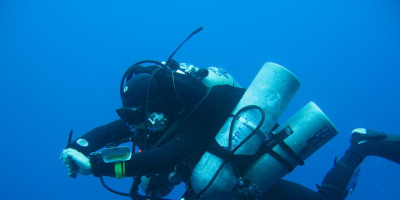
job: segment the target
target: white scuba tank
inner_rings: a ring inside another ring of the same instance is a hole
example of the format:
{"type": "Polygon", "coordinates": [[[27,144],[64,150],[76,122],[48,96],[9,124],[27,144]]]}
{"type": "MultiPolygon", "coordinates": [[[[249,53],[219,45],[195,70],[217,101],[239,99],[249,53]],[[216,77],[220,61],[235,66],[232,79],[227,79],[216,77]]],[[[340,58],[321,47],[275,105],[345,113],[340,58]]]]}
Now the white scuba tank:
{"type": "Polygon", "coordinates": [[[269,137],[273,137],[277,134],[281,134],[278,138],[286,137],[282,142],[278,142],[272,149],[272,153],[266,153],[260,157],[257,161],[253,163],[243,175],[243,180],[250,180],[250,187],[257,189],[256,193],[261,194],[265,192],[265,191],[297,166],[303,164],[303,161],[335,136],[338,132],[335,127],[327,117],[314,102],[310,102],[284,123],[275,130],[269,137]]]}
{"type": "Polygon", "coordinates": [[[236,81],[231,74],[224,69],[219,67],[215,67],[211,66],[206,68],[208,71],[208,75],[202,80],[203,84],[210,88],[216,85],[228,85],[236,87],[240,87],[240,86],[236,81]]]}
{"type": "Polygon", "coordinates": [[[187,63],[180,63],[180,70],[184,73],[188,73],[200,80],[203,84],[209,88],[212,88],[213,86],[220,85],[228,85],[236,87],[240,87],[240,86],[236,81],[232,75],[226,70],[222,68],[218,67],[211,66],[206,68],[199,68],[187,63]]]}
{"type": "MultiPolygon", "coordinates": [[[[238,117],[232,129],[232,136],[230,133],[232,118],[229,117],[215,138],[219,145],[229,150],[235,154],[246,155],[254,155],[262,145],[265,134],[270,132],[299,87],[300,84],[297,78],[289,71],[283,67],[274,63],[269,62],[264,65],[243,96],[234,110],[233,114],[249,105],[255,105],[262,109],[265,114],[265,120],[261,121],[262,116],[260,111],[256,109],[249,109],[242,112],[238,117]],[[259,131],[250,137],[257,124],[261,124],[259,131]]],[[[214,155],[206,151],[193,171],[190,180],[193,190],[203,198],[209,200],[213,199],[218,200],[227,199],[237,182],[232,163],[214,155]]]]}

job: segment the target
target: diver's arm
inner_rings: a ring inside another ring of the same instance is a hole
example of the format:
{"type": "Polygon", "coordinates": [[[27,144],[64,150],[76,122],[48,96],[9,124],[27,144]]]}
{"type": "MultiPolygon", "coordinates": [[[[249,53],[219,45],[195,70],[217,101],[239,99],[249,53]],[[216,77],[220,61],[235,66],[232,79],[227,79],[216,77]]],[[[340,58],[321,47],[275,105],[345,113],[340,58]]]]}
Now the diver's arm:
{"type": "MultiPolygon", "coordinates": [[[[151,173],[157,173],[172,168],[182,161],[206,147],[211,137],[206,137],[207,133],[202,133],[191,128],[183,131],[186,133],[184,134],[180,131],[182,134],[177,135],[166,143],[159,147],[133,154],[130,160],[123,163],[125,169],[124,176],[130,176],[141,175],[151,173]]],[[[101,157],[91,157],[91,171],[96,176],[104,175],[105,176],[116,176],[116,165],[121,165],[118,163],[105,163],[101,157]]]]}
{"type": "Polygon", "coordinates": [[[128,126],[127,127],[126,122],[120,119],[93,129],[82,136],[73,141],[67,148],[72,148],[82,153],[87,156],[91,153],[105,146],[110,143],[116,143],[123,139],[132,136],[128,126]]]}
{"type": "MultiPolygon", "coordinates": [[[[180,162],[194,154],[205,149],[215,136],[240,99],[244,92],[244,89],[239,89],[228,86],[221,86],[215,88],[199,107],[190,116],[178,131],[174,137],[160,147],[134,154],[129,161],[124,162],[125,170],[125,176],[132,176],[149,173],[159,172],[173,167],[180,162]]],[[[103,175],[108,176],[115,176],[115,170],[116,168],[114,163],[104,163],[101,158],[96,160],[91,160],[92,167],[92,171],[95,176],[103,175]]]]}

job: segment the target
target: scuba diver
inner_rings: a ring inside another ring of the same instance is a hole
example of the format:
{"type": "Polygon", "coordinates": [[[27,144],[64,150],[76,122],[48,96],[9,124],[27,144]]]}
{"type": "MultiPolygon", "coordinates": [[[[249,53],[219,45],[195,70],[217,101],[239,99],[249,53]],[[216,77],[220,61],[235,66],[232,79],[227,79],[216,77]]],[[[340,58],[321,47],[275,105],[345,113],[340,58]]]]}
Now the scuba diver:
{"type": "MultiPolygon", "coordinates": [[[[189,64],[177,62],[171,58],[183,42],[165,62],[146,60],[133,64],[125,73],[121,81],[120,91],[122,107],[116,110],[120,119],[94,129],[68,144],[59,157],[67,167],[69,176],[74,177],[78,174],[99,176],[106,188],[114,192],[137,200],[144,199],[163,199],[177,184],[185,183],[187,190],[181,199],[258,199],[329,200],[344,199],[349,191],[348,187],[360,163],[368,156],[379,156],[400,164],[400,136],[359,128],[352,131],[350,142],[350,146],[344,155],[327,174],[316,192],[295,183],[281,179],[283,177],[267,177],[268,172],[260,171],[259,166],[271,173],[278,172],[283,175],[289,172],[336,134],[336,130],[314,104],[307,105],[305,111],[286,124],[279,125],[275,122],[297,89],[297,80],[287,70],[276,64],[266,63],[263,68],[270,73],[258,73],[269,76],[268,80],[262,77],[260,84],[270,83],[270,87],[283,81],[273,79],[281,73],[292,81],[293,85],[278,85],[267,93],[268,97],[264,96],[257,98],[259,89],[269,90],[256,84],[246,89],[240,87],[231,75],[223,69],[214,67],[198,68],[189,64]],[[103,176],[120,178],[134,177],[130,193],[122,193],[111,189],[104,184],[103,176]],[[277,97],[272,91],[278,91],[284,102],[263,107],[265,99],[269,100],[277,97]],[[324,123],[318,128],[309,120],[305,126],[303,118],[310,118],[314,116],[323,116],[324,123]],[[305,140],[306,145],[299,148],[298,144],[291,143],[290,140],[305,140]],[[251,144],[254,153],[244,153],[240,150],[250,151],[246,144],[251,144]],[[125,142],[132,142],[132,147],[118,147],[125,142]],[[250,130],[245,138],[239,136],[246,128],[250,130]],[[218,182],[232,184],[222,189],[218,182]],[[209,168],[218,169],[208,175],[209,168]],[[221,142],[226,136],[228,144],[221,142]],[[267,109],[279,110],[277,114],[267,109]],[[143,196],[138,191],[139,187],[143,190],[143,196]],[[312,132],[309,136],[301,132],[312,132]],[[261,165],[262,161],[271,165],[261,165]],[[306,128],[302,130],[295,124],[306,128]],[[247,105],[238,108],[242,103],[247,105]]],[[[188,40],[197,30],[188,37],[184,42],[188,40]]]]}

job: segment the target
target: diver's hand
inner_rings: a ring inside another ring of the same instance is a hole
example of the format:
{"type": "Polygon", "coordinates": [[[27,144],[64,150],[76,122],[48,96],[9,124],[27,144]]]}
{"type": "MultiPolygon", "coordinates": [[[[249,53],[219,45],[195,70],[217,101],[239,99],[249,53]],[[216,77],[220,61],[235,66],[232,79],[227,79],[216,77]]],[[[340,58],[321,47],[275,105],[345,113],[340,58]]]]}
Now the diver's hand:
{"type": "Polygon", "coordinates": [[[68,170],[68,175],[74,178],[76,177],[77,173],[79,173],[83,175],[86,175],[91,174],[91,165],[89,159],[84,155],[78,151],[74,149],[70,148],[63,150],[60,157],[60,160],[62,160],[66,166],[68,170]]]}

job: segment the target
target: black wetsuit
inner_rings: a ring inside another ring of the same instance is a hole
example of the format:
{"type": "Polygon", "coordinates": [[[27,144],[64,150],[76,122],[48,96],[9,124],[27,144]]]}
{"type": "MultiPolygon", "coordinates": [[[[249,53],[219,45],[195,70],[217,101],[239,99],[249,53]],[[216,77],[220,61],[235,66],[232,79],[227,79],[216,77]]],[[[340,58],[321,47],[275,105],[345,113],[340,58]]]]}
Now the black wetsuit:
{"type": "MultiPolygon", "coordinates": [[[[226,86],[217,86],[209,93],[207,97],[176,131],[174,137],[164,144],[159,147],[150,149],[137,154],[133,154],[131,159],[126,162],[126,176],[132,176],[141,174],[158,172],[172,167],[194,154],[204,150],[215,136],[242,96],[245,90],[226,86]]],[[[117,120],[106,125],[94,129],[78,139],[85,139],[89,145],[84,147],[75,142],[71,143],[70,147],[75,149],[87,155],[103,147],[109,143],[116,143],[124,138],[130,137],[132,134],[124,121],[117,120]]],[[[108,176],[115,176],[113,164],[100,163],[100,174],[108,176]]]]}
{"type": "MultiPolygon", "coordinates": [[[[192,113],[188,112],[187,117],[182,124],[176,131],[174,137],[159,147],[149,149],[140,153],[133,154],[131,159],[126,162],[126,176],[133,176],[162,171],[172,167],[191,156],[196,155],[201,155],[213,139],[246,90],[227,86],[216,86],[192,113]]],[[[336,165],[330,172],[325,179],[321,189],[317,192],[308,189],[298,184],[283,180],[280,181],[269,189],[260,199],[276,200],[280,199],[303,200],[314,200],[343,199],[344,190],[354,170],[362,160],[364,155],[358,156],[357,152],[352,150],[347,153],[341,161],[342,165],[336,165]]],[[[74,142],[69,146],[87,155],[103,147],[108,143],[116,143],[120,140],[131,136],[132,134],[124,121],[117,120],[106,125],[94,129],[78,139],[85,139],[89,145],[85,147],[81,146],[74,142]]],[[[114,168],[114,164],[101,162],[96,166],[92,166],[92,170],[98,175],[115,176],[114,168]]]]}

